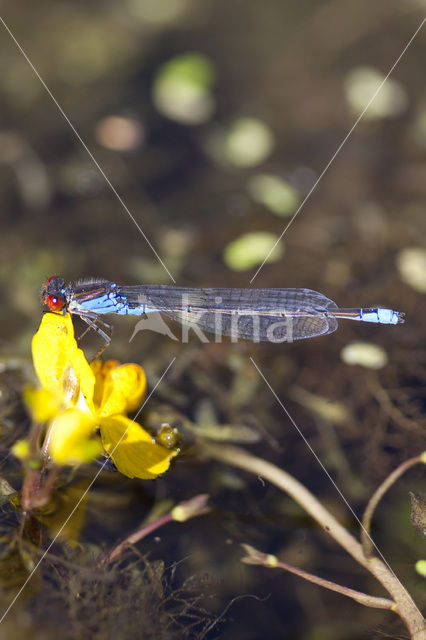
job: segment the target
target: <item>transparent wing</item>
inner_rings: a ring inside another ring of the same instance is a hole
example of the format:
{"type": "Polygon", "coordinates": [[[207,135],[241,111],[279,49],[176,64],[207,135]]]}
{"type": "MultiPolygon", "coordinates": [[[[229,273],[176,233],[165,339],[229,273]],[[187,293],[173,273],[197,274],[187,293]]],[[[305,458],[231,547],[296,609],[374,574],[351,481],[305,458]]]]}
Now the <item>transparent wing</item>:
{"type": "Polygon", "coordinates": [[[242,338],[254,341],[284,342],[324,335],[336,331],[338,324],[332,312],[338,308],[334,302],[318,292],[306,289],[197,289],[160,285],[125,287],[117,286],[114,290],[114,295],[127,307],[125,311],[114,311],[118,313],[128,313],[137,315],[151,311],[160,311],[168,317],[190,327],[199,327],[202,331],[230,336],[235,339],[242,338]]]}

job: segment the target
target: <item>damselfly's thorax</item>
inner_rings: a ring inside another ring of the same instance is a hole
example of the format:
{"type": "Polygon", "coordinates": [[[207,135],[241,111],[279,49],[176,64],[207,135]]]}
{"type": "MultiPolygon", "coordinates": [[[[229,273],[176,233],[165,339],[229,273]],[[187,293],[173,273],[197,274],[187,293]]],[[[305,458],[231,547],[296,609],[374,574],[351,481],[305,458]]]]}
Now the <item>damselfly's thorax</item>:
{"type": "Polygon", "coordinates": [[[52,276],[47,281],[41,292],[42,302],[52,311],[65,313],[67,309],[67,299],[65,289],[65,282],[60,276],[52,276]]]}

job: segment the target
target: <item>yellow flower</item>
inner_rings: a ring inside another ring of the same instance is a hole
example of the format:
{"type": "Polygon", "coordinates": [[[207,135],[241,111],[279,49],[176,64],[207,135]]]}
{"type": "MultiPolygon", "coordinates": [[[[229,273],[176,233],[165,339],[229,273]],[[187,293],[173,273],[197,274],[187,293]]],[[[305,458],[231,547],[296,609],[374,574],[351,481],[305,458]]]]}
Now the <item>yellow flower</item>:
{"type": "Polygon", "coordinates": [[[70,314],[47,313],[43,317],[40,327],[33,339],[32,348],[34,366],[42,387],[39,391],[30,390],[26,391],[26,399],[37,421],[49,421],[44,447],[57,464],[74,465],[93,460],[104,450],[110,456],[118,470],[129,477],[152,479],[169,468],[171,458],[177,455],[178,449],[167,449],[157,444],[141,425],[128,418],[126,414],[137,409],[146,391],[146,381],[143,369],[137,364],[120,365],[116,360],[104,362],[96,361],[89,365],[82,350],[78,348],[70,314]]]}

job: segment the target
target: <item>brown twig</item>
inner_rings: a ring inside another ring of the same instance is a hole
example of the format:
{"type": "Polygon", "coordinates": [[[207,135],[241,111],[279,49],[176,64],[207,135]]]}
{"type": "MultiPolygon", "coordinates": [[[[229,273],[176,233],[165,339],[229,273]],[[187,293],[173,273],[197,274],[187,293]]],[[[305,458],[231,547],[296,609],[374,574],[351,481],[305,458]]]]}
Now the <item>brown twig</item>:
{"type": "Polygon", "coordinates": [[[402,463],[391,473],[377,489],[369,500],[362,519],[361,538],[364,553],[367,558],[373,555],[373,544],[370,536],[371,526],[371,522],[374,512],[383,496],[402,474],[415,465],[421,463],[426,463],[426,458],[425,454],[421,454],[402,463]]]}
{"type": "Polygon", "coordinates": [[[380,386],[379,383],[375,384],[370,383],[369,386],[373,394],[383,411],[394,420],[397,425],[401,427],[404,431],[419,431],[419,426],[417,421],[408,417],[393,403],[388,391],[380,386]]]}
{"type": "Polygon", "coordinates": [[[400,616],[409,630],[412,638],[418,640],[426,640],[426,627],[424,618],[409,594],[392,571],[378,558],[365,556],[362,546],[335,518],[319,501],[316,497],[292,476],[267,461],[256,457],[237,447],[204,443],[199,445],[203,452],[209,456],[245,470],[256,475],[267,479],[291,496],[295,501],[319,523],[321,527],[361,565],[376,577],[393,599],[392,610],[400,616]]]}
{"type": "Polygon", "coordinates": [[[306,580],[323,587],[351,598],[359,603],[369,607],[392,610],[394,606],[394,601],[386,598],[372,596],[368,594],[354,590],[344,586],[322,578],[281,561],[274,556],[263,553],[247,544],[242,545],[248,555],[243,557],[241,561],[247,564],[253,564],[271,568],[279,568],[299,576],[306,580]]]}
{"type": "Polygon", "coordinates": [[[208,496],[205,494],[201,494],[189,500],[182,502],[175,507],[168,513],[162,516],[153,522],[140,528],[115,547],[99,561],[99,567],[111,562],[121,555],[125,549],[141,540],[154,531],[172,521],[183,522],[189,519],[203,514],[209,511],[207,504],[208,496]]]}

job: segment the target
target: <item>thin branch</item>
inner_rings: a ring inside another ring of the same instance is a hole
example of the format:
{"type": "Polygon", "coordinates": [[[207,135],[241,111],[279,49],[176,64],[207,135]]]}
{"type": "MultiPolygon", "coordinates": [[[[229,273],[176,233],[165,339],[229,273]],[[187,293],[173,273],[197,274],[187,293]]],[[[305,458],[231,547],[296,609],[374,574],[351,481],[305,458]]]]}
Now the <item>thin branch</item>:
{"type": "Polygon", "coordinates": [[[419,455],[404,462],[393,471],[376,490],[370,499],[364,512],[362,520],[361,536],[362,544],[365,556],[369,557],[373,555],[373,547],[370,536],[371,526],[371,522],[374,512],[383,496],[402,474],[412,467],[422,462],[425,463],[424,455],[419,455]]]}
{"type": "Polygon", "coordinates": [[[241,561],[247,564],[254,564],[270,568],[279,568],[299,576],[306,580],[330,590],[351,598],[361,604],[369,607],[383,609],[392,610],[395,605],[394,601],[386,598],[372,596],[368,594],[354,590],[344,586],[322,578],[281,561],[274,556],[263,553],[247,544],[242,544],[247,554],[241,561]]]}
{"type": "Polygon", "coordinates": [[[361,544],[348,532],[320,502],[317,498],[292,476],[270,463],[246,452],[241,448],[204,442],[199,445],[202,452],[212,457],[247,471],[270,481],[288,494],[328,532],[356,561],[374,575],[391,596],[394,602],[393,610],[403,619],[413,639],[419,640],[426,640],[426,627],[424,618],[409,594],[391,570],[379,559],[375,557],[366,557],[361,544]]]}
{"type": "Polygon", "coordinates": [[[210,510],[207,504],[208,496],[205,494],[200,494],[189,500],[180,503],[176,506],[168,513],[149,524],[141,527],[114,548],[99,561],[99,567],[107,564],[114,560],[122,554],[124,550],[130,546],[135,544],[157,529],[172,521],[183,522],[191,518],[204,514],[210,510]]]}

